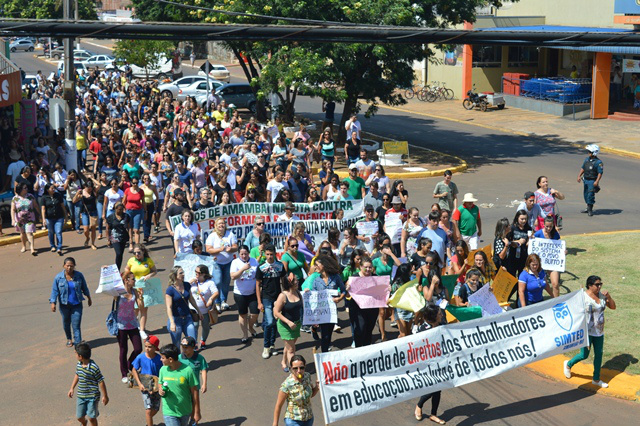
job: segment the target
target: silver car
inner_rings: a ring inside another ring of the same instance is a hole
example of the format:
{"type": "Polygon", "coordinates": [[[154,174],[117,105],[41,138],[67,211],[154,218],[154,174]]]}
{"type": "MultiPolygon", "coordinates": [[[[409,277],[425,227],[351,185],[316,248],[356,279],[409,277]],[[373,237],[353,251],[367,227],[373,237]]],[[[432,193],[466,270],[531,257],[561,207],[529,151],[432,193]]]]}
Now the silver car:
{"type": "Polygon", "coordinates": [[[86,60],[81,60],[87,67],[92,68],[98,67],[99,68],[105,68],[112,65],[115,58],[112,56],[99,54],[88,57],[86,60]]]}
{"type": "Polygon", "coordinates": [[[196,82],[202,81],[206,81],[206,77],[198,76],[186,76],[169,83],[162,84],[157,87],[163,97],[166,95],[173,99],[177,97],[180,90],[191,85],[196,82]]]}
{"type": "Polygon", "coordinates": [[[178,93],[177,98],[180,101],[184,100],[187,96],[193,97],[197,97],[204,94],[204,95],[208,94],[212,90],[216,90],[225,84],[221,82],[216,80],[209,80],[209,90],[207,90],[207,84],[206,80],[202,81],[198,81],[190,85],[183,88],[179,89],[178,93]]]}
{"type": "Polygon", "coordinates": [[[35,47],[34,43],[30,40],[26,39],[21,39],[10,43],[10,51],[12,52],[16,52],[17,50],[21,50],[25,51],[32,52],[34,51],[35,47]]]}

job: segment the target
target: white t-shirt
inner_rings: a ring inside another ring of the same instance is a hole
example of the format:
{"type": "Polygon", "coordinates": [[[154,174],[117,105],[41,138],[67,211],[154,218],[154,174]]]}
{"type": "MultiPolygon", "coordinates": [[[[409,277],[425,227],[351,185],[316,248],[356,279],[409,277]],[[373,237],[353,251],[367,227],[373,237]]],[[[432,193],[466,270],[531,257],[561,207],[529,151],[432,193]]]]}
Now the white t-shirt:
{"type": "Polygon", "coordinates": [[[107,207],[107,211],[112,210],[113,210],[116,203],[122,200],[124,196],[124,192],[123,191],[119,189],[114,193],[113,189],[109,188],[106,192],[105,190],[105,197],[107,198],[108,202],[107,207]]]}
{"type": "Polygon", "coordinates": [[[174,241],[178,241],[178,253],[193,253],[192,244],[196,237],[200,235],[200,229],[199,224],[193,223],[188,227],[185,226],[184,222],[182,222],[176,226],[174,230],[174,241]]]}
{"type": "MultiPolygon", "coordinates": [[[[258,265],[257,259],[249,258],[250,269],[244,271],[240,278],[235,280],[234,290],[234,294],[238,294],[246,296],[254,294],[256,291],[256,272],[258,265]]],[[[230,269],[230,273],[239,272],[245,263],[239,258],[235,258],[231,264],[230,269]]]]}
{"type": "Polygon", "coordinates": [[[360,139],[360,132],[362,128],[359,119],[352,123],[350,120],[345,123],[345,127],[347,134],[346,140],[350,140],[352,136],[351,136],[354,131],[355,131],[358,139],[360,139]],[[348,125],[351,123],[351,126],[348,125]]]}
{"type": "MultiPolygon", "coordinates": [[[[206,246],[210,246],[215,249],[223,247],[228,247],[237,244],[237,239],[234,233],[228,230],[227,230],[223,238],[220,238],[215,231],[211,233],[208,237],[206,241],[206,246]]],[[[214,259],[218,264],[225,265],[231,262],[234,258],[234,254],[223,251],[214,256],[214,259]]]]}
{"type": "MultiPolygon", "coordinates": [[[[203,283],[199,283],[191,284],[190,290],[193,297],[197,305],[197,310],[202,314],[207,314],[208,310],[206,306],[206,302],[210,299],[212,295],[218,292],[218,288],[212,280],[208,280],[203,283]]],[[[196,309],[189,302],[189,304],[191,309],[196,309]]]]}
{"type": "Polygon", "coordinates": [[[280,191],[284,190],[284,184],[281,182],[279,182],[274,179],[274,180],[269,181],[266,188],[271,194],[271,198],[270,202],[274,202],[276,198],[280,191]]]}
{"type": "Polygon", "coordinates": [[[364,161],[360,159],[355,163],[358,169],[358,173],[360,177],[361,177],[365,180],[372,174],[376,166],[375,160],[368,159],[364,161]]]}
{"type": "Polygon", "coordinates": [[[22,160],[19,160],[15,162],[10,164],[7,169],[6,175],[11,177],[10,180],[10,188],[13,189],[14,185],[15,179],[20,175],[21,171],[26,165],[22,160]]]}

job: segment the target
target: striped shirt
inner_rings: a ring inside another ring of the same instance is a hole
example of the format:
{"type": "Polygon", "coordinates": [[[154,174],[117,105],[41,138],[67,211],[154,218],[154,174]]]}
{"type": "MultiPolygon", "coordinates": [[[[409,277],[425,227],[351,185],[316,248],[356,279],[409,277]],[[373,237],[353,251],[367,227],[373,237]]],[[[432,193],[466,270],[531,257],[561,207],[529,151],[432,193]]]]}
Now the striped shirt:
{"type": "Polygon", "coordinates": [[[96,399],[100,397],[99,384],[104,381],[103,375],[96,363],[92,360],[90,360],[88,365],[84,366],[82,362],[78,362],[76,368],[76,374],[79,379],[77,387],[77,397],[85,399],[96,399]]]}

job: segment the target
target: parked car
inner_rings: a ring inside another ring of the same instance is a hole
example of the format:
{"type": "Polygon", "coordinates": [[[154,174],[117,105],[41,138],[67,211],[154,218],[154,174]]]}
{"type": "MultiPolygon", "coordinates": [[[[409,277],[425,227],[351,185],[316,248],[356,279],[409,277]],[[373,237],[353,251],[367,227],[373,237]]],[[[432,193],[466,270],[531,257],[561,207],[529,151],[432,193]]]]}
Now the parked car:
{"type": "Polygon", "coordinates": [[[25,39],[21,39],[10,43],[10,51],[12,52],[16,52],[17,50],[21,50],[25,51],[32,52],[35,50],[35,46],[33,42],[31,40],[25,39]]]}
{"type": "Polygon", "coordinates": [[[216,93],[219,97],[227,102],[227,104],[233,104],[238,108],[247,108],[253,113],[255,113],[257,100],[250,85],[247,83],[229,83],[231,84],[226,84],[217,89],[216,93]]]}
{"type": "MultiPolygon", "coordinates": [[[[148,69],[148,77],[152,79],[164,80],[172,76],[172,63],[171,59],[163,59],[158,67],[148,69]]],[[[134,77],[139,78],[147,78],[147,71],[145,68],[138,66],[134,64],[130,64],[131,69],[134,77]]]]}
{"type": "MultiPolygon", "coordinates": [[[[79,62],[83,62],[95,55],[91,52],[81,49],[75,49],[73,53],[74,60],[79,62]]],[[[64,59],[64,52],[61,57],[61,59],[64,59]]]]}
{"type": "Polygon", "coordinates": [[[98,54],[94,55],[83,61],[87,67],[92,68],[106,68],[113,64],[113,62],[115,59],[113,56],[98,54]]]}
{"type": "Polygon", "coordinates": [[[176,98],[180,101],[184,100],[187,96],[194,97],[205,94],[204,95],[208,94],[211,90],[215,90],[225,84],[214,79],[209,81],[209,90],[207,90],[207,84],[206,80],[194,82],[190,85],[180,89],[179,90],[176,98]]]}
{"type": "Polygon", "coordinates": [[[159,90],[162,96],[167,95],[172,98],[177,98],[179,90],[188,86],[189,86],[197,81],[206,81],[206,77],[198,76],[186,76],[169,83],[162,84],[158,86],[158,90],[159,90]]]}
{"type": "MultiPolygon", "coordinates": [[[[86,66],[83,62],[74,62],[74,67],[77,72],[82,72],[82,74],[86,75],[90,72],[86,66]]],[[[59,76],[63,74],[64,72],[64,61],[60,61],[58,62],[57,71],[57,75],[59,76]]]]}
{"type": "MultiPolygon", "coordinates": [[[[219,81],[230,82],[230,73],[228,69],[223,65],[212,65],[209,71],[209,77],[215,79],[219,81]]],[[[206,77],[206,72],[201,70],[197,74],[206,77]]]]}
{"type": "Polygon", "coordinates": [[[22,80],[22,89],[25,90],[25,89],[32,81],[33,80],[37,81],[36,75],[32,74],[26,74],[22,80]]]}
{"type": "Polygon", "coordinates": [[[51,55],[49,56],[55,59],[61,59],[64,54],[64,46],[61,45],[51,50],[51,55]]]}

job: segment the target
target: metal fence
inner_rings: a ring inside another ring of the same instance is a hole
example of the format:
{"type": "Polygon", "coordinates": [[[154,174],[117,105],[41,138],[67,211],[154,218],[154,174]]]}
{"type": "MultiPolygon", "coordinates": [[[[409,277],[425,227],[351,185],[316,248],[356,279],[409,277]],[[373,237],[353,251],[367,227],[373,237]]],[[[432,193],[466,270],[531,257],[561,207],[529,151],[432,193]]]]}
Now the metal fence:
{"type": "MultiPolygon", "coordinates": [[[[520,96],[565,104],[590,103],[591,99],[592,82],[591,79],[571,79],[560,77],[554,78],[535,78],[526,80],[509,78],[510,82],[520,86],[520,96]]],[[[502,81],[503,87],[505,78],[503,76],[502,81]]]]}

